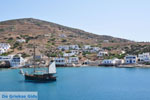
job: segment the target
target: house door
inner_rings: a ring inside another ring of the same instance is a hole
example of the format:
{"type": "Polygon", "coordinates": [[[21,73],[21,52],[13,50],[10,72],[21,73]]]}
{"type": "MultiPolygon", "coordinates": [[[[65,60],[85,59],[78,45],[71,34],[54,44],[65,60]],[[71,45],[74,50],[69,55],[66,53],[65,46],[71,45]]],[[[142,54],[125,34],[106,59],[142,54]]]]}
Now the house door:
{"type": "Polygon", "coordinates": [[[130,63],[132,63],[132,60],[130,60],[130,63]]]}

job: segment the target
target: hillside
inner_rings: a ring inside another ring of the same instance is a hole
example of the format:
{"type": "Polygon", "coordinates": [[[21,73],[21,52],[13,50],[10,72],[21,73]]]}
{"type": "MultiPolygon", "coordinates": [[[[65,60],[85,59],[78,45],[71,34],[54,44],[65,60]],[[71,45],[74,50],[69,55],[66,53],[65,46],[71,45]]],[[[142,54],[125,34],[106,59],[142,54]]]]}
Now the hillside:
{"type": "Polygon", "coordinates": [[[125,39],[117,38],[109,36],[102,35],[98,35],[81,30],[64,26],[50,22],[45,21],[37,19],[29,18],[25,18],[23,19],[19,19],[4,21],[0,22],[0,42],[6,42],[11,44],[12,48],[13,49],[9,52],[12,53],[20,53],[25,52],[30,55],[31,53],[33,44],[39,45],[38,46],[38,53],[56,52],[57,50],[56,51],[57,46],[62,45],[77,44],[81,46],[84,45],[88,44],[93,46],[104,47],[110,44],[110,45],[114,44],[118,44],[124,43],[122,44],[131,43],[135,43],[125,39]],[[18,39],[24,39],[27,41],[24,43],[19,44],[15,41],[18,39]],[[104,43],[104,41],[109,41],[109,43],[104,43]]]}

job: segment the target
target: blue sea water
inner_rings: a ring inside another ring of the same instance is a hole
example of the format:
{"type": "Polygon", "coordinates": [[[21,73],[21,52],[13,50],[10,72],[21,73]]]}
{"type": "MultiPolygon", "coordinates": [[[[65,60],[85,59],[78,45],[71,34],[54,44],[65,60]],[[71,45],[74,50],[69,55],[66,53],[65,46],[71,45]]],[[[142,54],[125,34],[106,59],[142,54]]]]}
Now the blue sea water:
{"type": "MultiPolygon", "coordinates": [[[[0,91],[37,91],[39,96],[39,100],[150,100],[150,69],[146,68],[124,68],[104,67],[82,67],[78,68],[57,68],[57,80],[56,82],[44,83],[38,83],[26,82],[24,81],[24,77],[18,73],[19,71],[18,69],[0,70],[0,91]]],[[[33,70],[31,69],[23,69],[26,70],[33,70]]]]}

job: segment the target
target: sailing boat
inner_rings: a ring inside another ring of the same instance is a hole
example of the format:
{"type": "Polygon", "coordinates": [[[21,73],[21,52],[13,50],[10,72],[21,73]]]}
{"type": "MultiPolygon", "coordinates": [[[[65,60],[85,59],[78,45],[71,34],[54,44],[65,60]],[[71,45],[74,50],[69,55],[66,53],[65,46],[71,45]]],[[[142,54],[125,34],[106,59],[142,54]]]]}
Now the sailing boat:
{"type": "Polygon", "coordinates": [[[25,72],[24,74],[23,70],[20,70],[20,73],[25,76],[25,80],[30,81],[38,81],[42,82],[49,81],[56,81],[56,76],[52,76],[56,73],[56,65],[54,60],[50,65],[49,64],[48,71],[36,71],[35,68],[35,47],[34,49],[34,70],[33,74],[28,74],[28,72],[25,72]]]}

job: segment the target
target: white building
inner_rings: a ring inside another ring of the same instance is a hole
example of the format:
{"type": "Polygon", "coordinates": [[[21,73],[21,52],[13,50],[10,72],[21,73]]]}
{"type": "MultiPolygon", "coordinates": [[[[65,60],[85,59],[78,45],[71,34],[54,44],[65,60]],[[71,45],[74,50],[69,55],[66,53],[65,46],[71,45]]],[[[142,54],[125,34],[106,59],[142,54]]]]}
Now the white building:
{"type": "Polygon", "coordinates": [[[10,61],[11,68],[12,67],[20,67],[25,66],[25,60],[21,57],[17,56],[19,57],[15,57],[15,55],[10,61]]]}
{"type": "Polygon", "coordinates": [[[16,56],[10,55],[12,56],[0,56],[0,61],[9,61],[11,67],[18,67],[25,66],[25,60],[20,56],[16,56]]]}
{"type": "Polygon", "coordinates": [[[61,50],[79,50],[80,49],[78,45],[61,45],[63,46],[58,46],[58,49],[61,50]]]}
{"type": "Polygon", "coordinates": [[[68,63],[73,64],[78,64],[79,62],[79,58],[77,57],[69,57],[68,63]]]}
{"type": "Polygon", "coordinates": [[[78,55],[79,54],[79,50],[71,50],[71,53],[75,54],[73,55],[78,55]]]}
{"type": "Polygon", "coordinates": [[[109,40],[105,40],[102,42],[106,43],[109,43],[109,40]]]}
{"type": "Polygon", "coordinates": [[[93,66],[97,66],[101,63],[100,62],[99,60],[91,61],[87,59],[87,61],[86,59],[83,63],[83,65],[93,66]]]}
{"type": "Polygon", "coordinates": [[[62,38],[65,38],[68,37],[64,34],[63,34],[58,35],[62,38]]]}
{"type": "Polygon", "coordinates": [[[121,59],[113,58],[115,59],[107,59],[103,60],[101,64],[104,65],[111,65],[109,66],[114,65],[118,65],[123,63],[124,61],[121,59]]]}
{"type": "Polygon", "coordinates": [[[91,61],[87,59],[87,61],[86,59],[83,63],[83,65],[89,65],[91,61]]]}
{"type": "Polygon", "coordinates": [[[91,50],[92,48],[91,52],[97,52],[101,49],[98,47],[92,47],[91,50]]]}
{"type": "Polygon", "coordinates": [[[79,50],[80,49],[78,45],[69,45],[69,48],[75,50],[79,50]]]}
{"type": "Polygon", "coordinates": [[[0,48],[0,54],[2,54],[6,52],[4,49],[0,48]]]}
{"type": "Polygon", "coordinates": [[[142,53],[144,54],[139,54],[138,57],[138,61],[141,62],[150,62],[150,53],[142,53]]]}
{"type": "Polygon", "coordinates": [[[11,46],[7,43],[0,43],[0,48],[5,49],[9,49],[11,46]]]}
{"type": "Polygon", "coordinates": [[[67,45],[61,45],[63,46],[58,46],[58,49],[61,50],[69,50],[69,46],[67,45]]]}
{"type": "Polygon", "coordinates": [[[126,61],[123,63],[128,64],[136,64],[137,62],[137,56],[135,55],[129,55],[125,56],[124,60],[126,61]]]}
{"type": "Polygon", "coordinates": [[[98,51],[100,52],[96,55],[99,57],[102,57],[109,54],[107,53],[109,52],[103,51],[98,51]]]}
{"type": "Polygon", "coordinates": [[[54,61],[55,59],[56,66],[65,66],[66,64],[66,59],[64,58],[55,58],[54,61]]]}
{"type": "Polygon", "coordinates": [[[0,54],[4,53],[8,51],[8,48],[9,50],[11,46],[7,43],[0,43],[0,54]]]}
{"type": "Polygon", "coordinates": [[[50,37],[51,35],[51,33],[47,33],[49,34],[44,34],[45,37],[50,37]]]}
{"type": "Polygon", "coordinates": [[[121,54],[125,54],[127,52],[123,50],[122,49],[121,54]]]}
{"type": "Polygon", "coordinates": [[[91,46],[89,45],[84,45],[82,49],[85,50],[91,49],[91,46]]]}
{"type": "Polygon", "coordinates": [[[16,41],[20,43],[26,42],[26,40],[24,39],[17,39],[16,41]]]}
{"type": "Polygon", "coordinates": [[[97,52],[101,49],[98,47],[92,47],[89,45],[84,45],[82,48],[83,51],[86,52],[97,52]]]}
{"type": "Polygon", "coordinates": [[[0,56],[0,61],[10,61],[11,60],[13,56],[0,56]]]}
{"type": "Polygon", "coordinates": [[[75,55],[75,53],[71,53],[73,52],[69,53],[63,53],[63,56],[66,57],[70,57],[75,55]]]}

